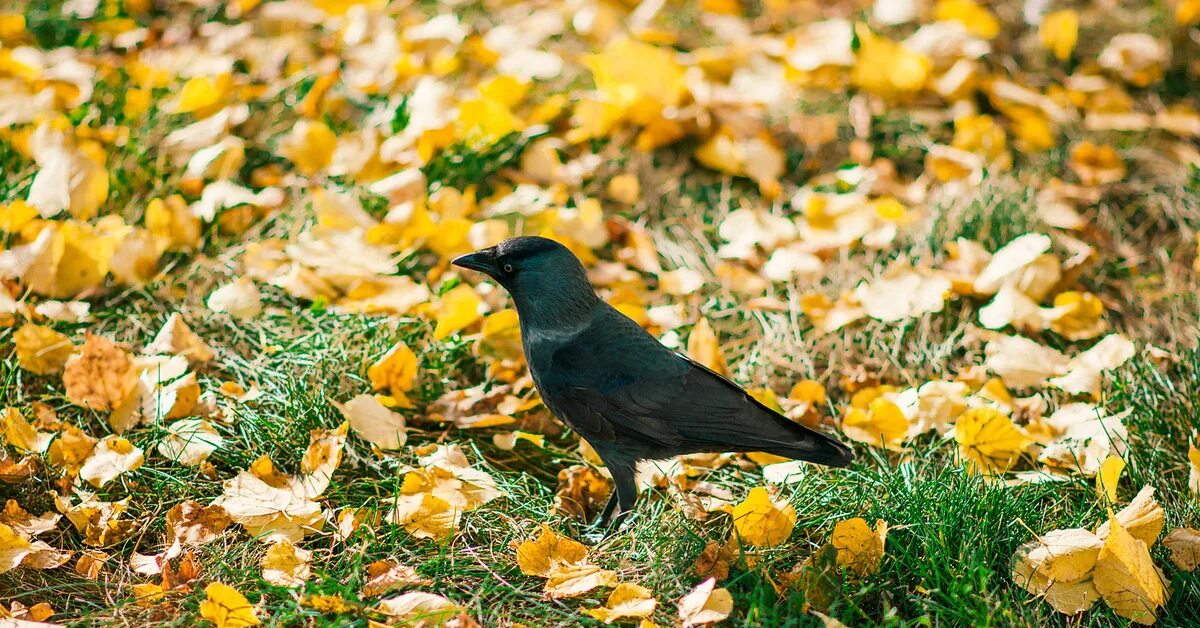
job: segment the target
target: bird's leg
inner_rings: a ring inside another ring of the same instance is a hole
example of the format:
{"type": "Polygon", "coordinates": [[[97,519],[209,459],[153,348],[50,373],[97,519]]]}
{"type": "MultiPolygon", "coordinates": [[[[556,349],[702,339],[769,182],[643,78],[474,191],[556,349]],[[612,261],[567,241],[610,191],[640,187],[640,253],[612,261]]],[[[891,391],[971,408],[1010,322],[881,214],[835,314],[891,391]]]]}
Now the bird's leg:
{"type": "Polygon", "coordinates": [[[613,514],[618,504],[618,494],[614,487],[611,493],[605,507],[595,521],[595,526],[603,526],[613,514]]]}
{"type": "Polygon", "coordinates": [[[612,515],[611,519],[607,524],[608,533],[618,530],[626,517],[632,512],[638,497],[633,466],[624,467],[610,466],[609,468],[614,480],[615,486],[613,497],[617,503],[616,508],[612,508],[613,498],[605,509],[606,513],[612,515]],[[608,511],[615,510],[615,516],[608,511]]]}

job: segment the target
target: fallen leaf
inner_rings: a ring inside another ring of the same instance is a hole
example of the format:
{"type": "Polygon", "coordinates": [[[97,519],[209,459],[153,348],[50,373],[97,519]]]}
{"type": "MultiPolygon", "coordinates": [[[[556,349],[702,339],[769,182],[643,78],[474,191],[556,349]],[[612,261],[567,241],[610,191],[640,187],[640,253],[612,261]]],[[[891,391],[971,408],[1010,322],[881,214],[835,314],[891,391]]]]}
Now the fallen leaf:
{"type": "Polygon", "coordinates": [[[285,587],[301,587],[310,576],[312,572],[310,563],[312,558],[312,551],[296,548],[288,539],[280,539],[271,544],[260,564],[263,570],[262,577],[268,583],[285,587]]]}
{"type": "Polygon", "coordinates": [[[178,542],[185,546],[199,546],[215,540],[233,522],[228,513],[222,506],[203,506],[191,500],[187,500],[174,506],[165,514],[167,544],[178,542]]]}
{"type": "Polygon", "coordinates": [[[441,340],[471,325],[482,318],[480,311],[482,302],[472,287],[463,283],[441,296],[434,309],[436,322],[434,333],[436,339],[441,340]]]}
{"type": "Polygon", "coordinates": [[[1169,533],[1163,540],[1163,546],[1171,551],[1170,560],[1181,570],[1189,572],[1194,571],[1200,563],[1200,531],[1192,528],[1177,528],[1169,533]]]}
{"type": "Polygon", "coordinates": [[[1103,543],[1102,539],[1086,529],[1066,529],[1049,532],[1019,547],[1014,555],[1013,580],[1032,594],[1043,596],[1057,611],[1068,614],[1076,614],[1089,608],[1101,598],[1093,583],[1092,574],[1103,543]]]}
{"type": "Polygon", "coordinates": [[[954,428],[955,438],[958,443],[961,455],[966,458],[972,471],[986,475],[990,475],[1007,472],[1025,450],[1032,442],[1021,428],[1015,425],[1010,418],[993,408],[985,406],[968,410],[960,416],[954,428]]]}
{"type": "Polygon", "coordinates": [[[555,512],[585,522],[590,521],[600,513],[612,491],[611,482],[589,465],[574,465],[559,471],[557,476],[558,484],[555,496],[554,506],[555,512]]]}
{"type": "Polygon", "coordinates": [[[65,363],[63,379],[67,397],[72,403],[99,411],[110,411],[121,405],[132,393],[137,382],[137,377],[131,357],[125,350],[104,337],[89,333],[80,350],[65,363]]]}
{"type": "Polygon", "coordinates": [[[412,390],[415,385],[418,366],[416,355],[404,342],[399,342],[368,368],[368,376],[372,383],[373,389],[377,391],[388,390],[394,395],[402,395],[412,390]]]}
{"type": "Polygon", "coordinates": [[[652,591],[639,585],[631,583],[620,583],[609,596],[605,606],[593,609],[587,609],[583,611],[590,616],[605,623],[610,624],[620,619],[633,618],[647,618],[652,615],[657,605],[657,601],[654,597],[652,591]]]}
{"type": "Polygon", "coordinates": [[[15,346],[18,366],[34,374],[47,375],[60,372],[74,353],[75,348],[69,337],[48,327],[26,323],[13,334],[12,339],[15,346]]]}
{"type": "Polygon", "coordinates": [[[440,595],[424,592],[411,592],[379,602],[374,609],[387,616],[387,625],[401,625],[416,628],[432,628],[442,625],[453,616],[463,611],[461,606],[440,595]]]}
{"type": "Polygon", "coordinates": [[[213,452],[223,446],[224,440],[216,430],[208,421],[201,419],[182,419],[169,424],[163,438],[156,447],[159,454],[170,460],[186,466],[197,466],[207,459],[213,452]]]}
{"type": "Polygon", "coordinates": [[[115,436],[109,436],[97,443],[90,455],[82,464],[79,470],[80,477],[96,487],[102,487],[123,473],[137,469],[143,464],[144,458],[142,450],[131,443],[127,439],[115,436]]]}
{"type": "Polygon", "coordinates": [[[392,510],[386,519],[391,523],[402,526],[416,538],[439,540],[445,540],[452,536],[458,525],[461,510],[444,499],[429,493],[417,493],[410,495],[401,495],[394,500],[392,510]]]}
{"type": "Polygon", "coordinates": [[[260,623],[254,606],[237,590],[227,585],[214,581],[205,587],[205,600],[200,603],[199,608],[201,617],[214,623],[217,628],[239,628],[245,626],[254,626],[260,623]]]}
{"type": "Polygon", "coordinates": [[[580,596],[598,587],[615,585],[617,581],[617,575],[615,571],[603,569],[595,565],[584,562],[571,563],[567,562],[554,562],[551,566],[544,589],[551,598],[564,598],[580,596]]]}
{"type": "Polygon", "coordinates": [[[746,499],[733,508],[733,522],[739,538],[756,547],[772,547],[783,543],[788,539],[796,522],[796,513],[794,507],[785,500],[773,500],[766,488],[756,487],[751,490],[746,499]]]}
{"type": "Polygon", "coordinates": [[[721,349],[715,332],[706,319],[702,317],[696,324],[688,337],[687,350],[688,355],[698,363],[719,374],[728,376],[729,371],[725,357],[721,349]]]}
{"type": "Polygon", "coordinates": [[[585,561],[587,557],[587,549],[577,541],[553,532],[548,525],[543,524],[539,535],[536,539],[523,542],[517,549],[517,562],[523,574],[548,578],[554,565],[560,563],[574,564],[585,561]]]}
{"type": "MultiPolygon", "coordinates": [[[[1125,532],[1149,547],[1153,546],[1165,525],[1165,512],[1154,497],[1155,489],[1151,486],[1144,486],[1129,504],[1115,515],[1113,519],[1119,523],[1125,532]]],[[[1103,539],[1107,538],[1110,530],[1110,523],[1106,522],[1097,529],[1097,535],[1103,539]]]]}
{"type": "Polygon", "coordinates": [[[231,283],[226,284],[213,291],[209,296],[206,302],[208,308],[215,312],[228,314],[235,319],[244,320],[256,318],[262,311],[262,304],[260,292],[253,281],[243,277],[231,283]]]}
{"type": "Polygon", "coordinates": [[[831,543],[837,551],[837,564],[850,570],[862,578],[877,573],[884,554],[888,525],[883,520],[877,520],[874,531],[863,518],[853,518],[839,522],[835,527],[831,537],[831,543]]]}
{"type": "Polygon", "coordinates": [[[1115,503],[1119,479],[1126,466],[1125,460],[1117,456],[1109,455],[1101,464],[1096,476],[1096,492],[1098,497],[1102,502],[1115,503]]]}
{"type": "Polygon", "coordinates": [[[909,432],[910,426],[902,411],[894,402],[881,398],[877,398],[869,402],[868,408],[851,407],[842,419],[841,428],[844,434],[852,440],[893,450],[900,450],[900,444],[909,432]]]}
{"type": "Polygon", "coordinates": [[[150,344],[145,347],[144,353],[151,354],[165,354],[182,356],[194,362],[206,362],[212,360],[215,355],[213,351],[184,321],[178,312],[171,315],[150,344]]]}
{"type": "Polygon", "coordinates": [[[20,566],[36,569],[52,569],[65,563],[71,556],[71,552],[59,552],[43,541],[31,541],[19,534],[6,524],[0,524],[0,574],[8,572],[20,566]]]}
{"type": "Polygon", "coordinates": [[[407,441],[406,422],[403,416],[386,408],[375,396],[363,394],[355,397],[343,404],[339,404],[339,409],[353,431],[365,440],[385,450],[396,450],[402,448],[407,441]]]}
{"type": "Polygon", "coordinates": [[[679,617],[683,626],[692,626],[716,623],[725,619],[733,612],[733,599],[729,591],[723,588],[717,588],[715,579],[709,578],[695,587],[692,591],[679,600],[678,607],[679,617]]]}
{"type": "Polygon", "coordinates": [[[421,577],[414,568],[389,560],[380,560],[367,565],[367,578],[361,592],[362,596],[371,597],[381,595],[393,589],[418,586],[428,586],[432,584],[432,580],[421,577]]]}
{"type": "Polygon", "coordinates": [[[1100,551],[1096,564],[1094,578],[1096,588],[1106,603],[1119,615],[1140,624],[1149,625],[1155,623],[1157,610],[1165,605],[1168,595],[1159,573],[1154,565],[1146,543],[1127,532],[1118,520],[1114,518],[1108,522],[1110,531],[1100,551]]]}

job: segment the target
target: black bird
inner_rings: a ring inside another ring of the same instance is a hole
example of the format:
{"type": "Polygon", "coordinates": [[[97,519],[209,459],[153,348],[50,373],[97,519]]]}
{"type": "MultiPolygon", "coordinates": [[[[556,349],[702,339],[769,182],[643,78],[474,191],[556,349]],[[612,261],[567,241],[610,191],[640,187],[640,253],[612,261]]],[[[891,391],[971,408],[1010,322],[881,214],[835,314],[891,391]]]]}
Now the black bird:
{"type": "Polygon", "coordinates": [[[691,453],[760,451],[836,467],[847,466],[854,457],[850,449],[838,441],[800,425],[761,404],[733,382],[665,346],[636,323],[600,299],[594,291],[579,260],[563,245],[543,237],[518,237],[453,260],[454,265],[486,273],[509,291],[517,307],[523,347],[534,382],[546,406],[590,443],[610,471],[616,487],[598,521],[616,527],[633,508],[638,495],[635,480],[635,463],[691,453]]]}

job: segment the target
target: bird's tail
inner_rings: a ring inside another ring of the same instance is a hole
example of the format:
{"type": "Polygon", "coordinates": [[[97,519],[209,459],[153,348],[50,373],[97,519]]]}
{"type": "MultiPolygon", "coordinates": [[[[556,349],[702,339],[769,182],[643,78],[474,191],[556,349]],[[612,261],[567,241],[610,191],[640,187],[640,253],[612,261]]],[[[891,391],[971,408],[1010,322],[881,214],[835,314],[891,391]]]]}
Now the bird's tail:
{"type": "Polygon", "coordinates": [[[745,445],[747,449],[761,451],[776,455],[815,463],[833,467],[846,467],[855,459],[854,453],[849,447],[835,439],[787,420],[787,424],[779,426],[792,433],[792,438],[786,441],[765,437],[753,437],[745,445]]]}

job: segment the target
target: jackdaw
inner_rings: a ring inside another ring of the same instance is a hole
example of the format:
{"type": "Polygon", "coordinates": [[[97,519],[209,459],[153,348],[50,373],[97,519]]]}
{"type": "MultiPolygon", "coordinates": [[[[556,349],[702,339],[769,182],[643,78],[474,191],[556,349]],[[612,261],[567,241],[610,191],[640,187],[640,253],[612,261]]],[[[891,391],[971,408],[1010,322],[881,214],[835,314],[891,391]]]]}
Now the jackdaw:
{"type": "Polygon", "coordinates": [[[838,441],[796,423],[763,405],[733,382],[694,361],[665,347],[641,326],[599,298],[591,287],[581,262],[561,243],[542,237],[518,237],[453,260],[452,264],[487,274],[507,289],[517,306],[523,350],[533,379],[546,407],[589,442],[611,473],[616,488],[597,522],[615,529],[634,507],[638,495],[634,468],[639,461],[703,452],[763,452],[835,467],[846,467],[855,457],[850,449],[838,441]]]}

